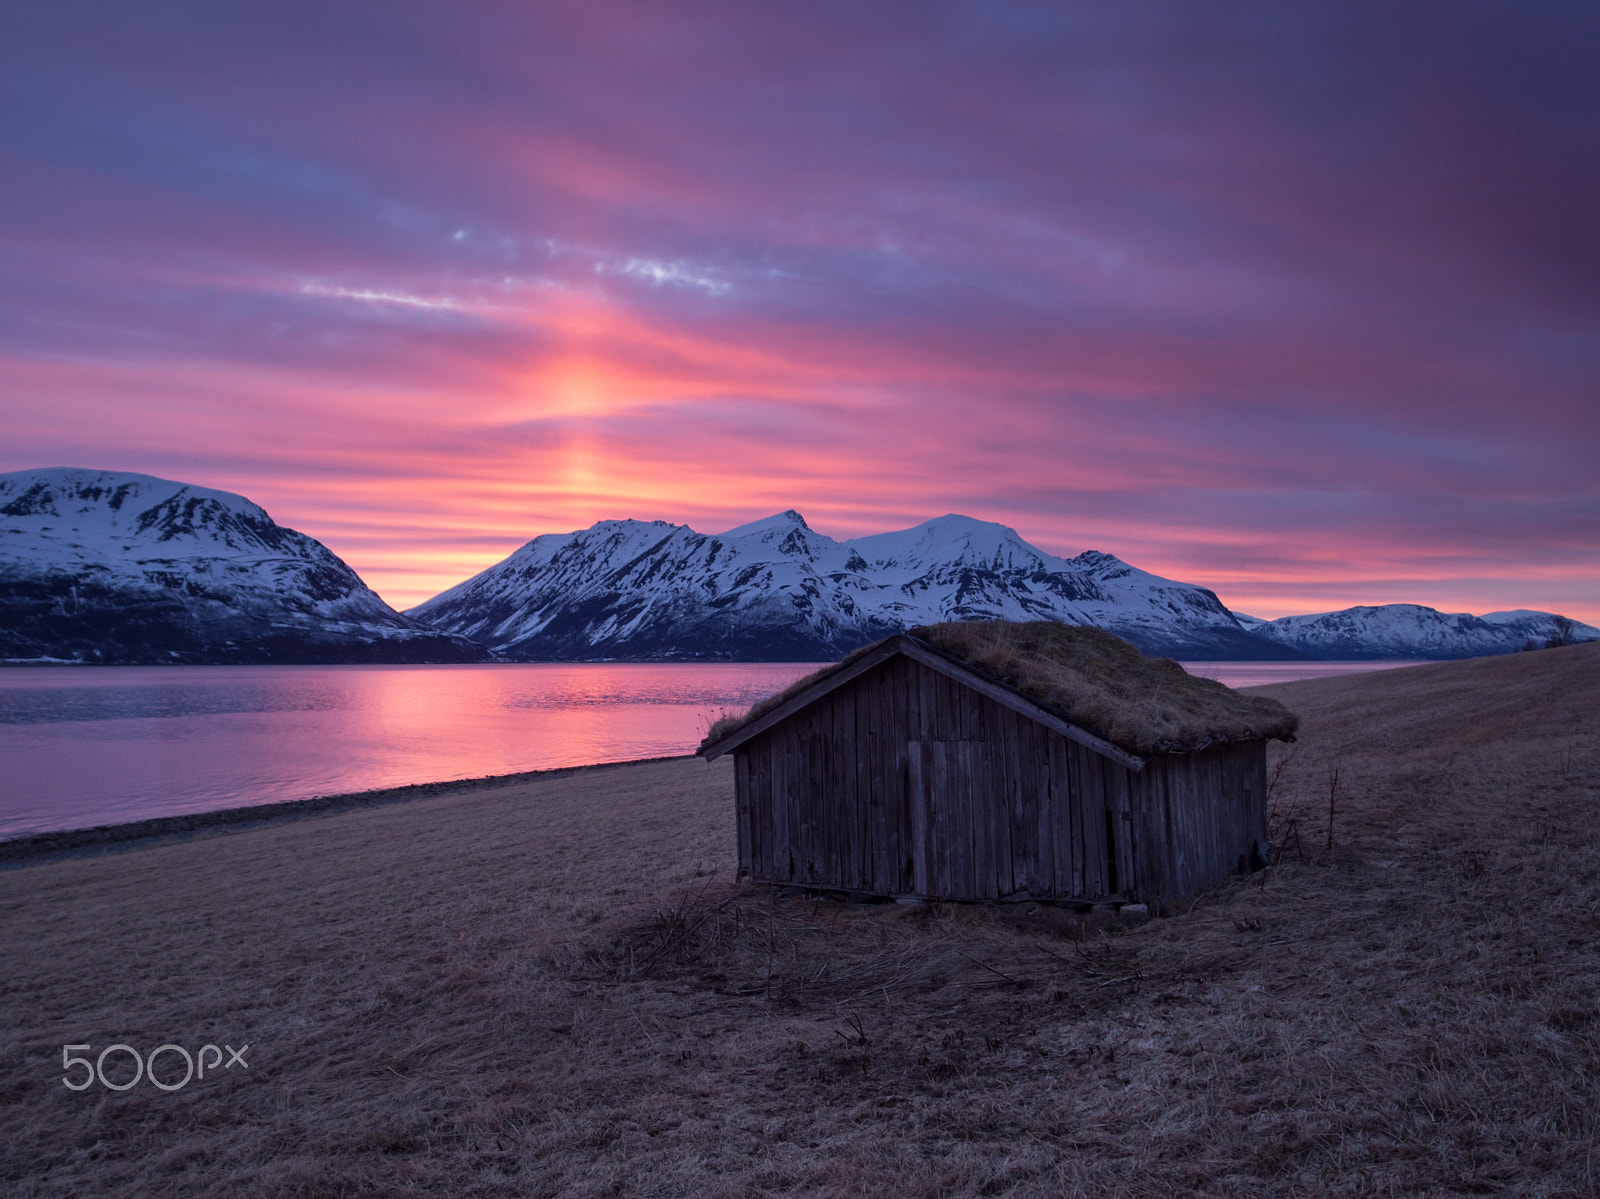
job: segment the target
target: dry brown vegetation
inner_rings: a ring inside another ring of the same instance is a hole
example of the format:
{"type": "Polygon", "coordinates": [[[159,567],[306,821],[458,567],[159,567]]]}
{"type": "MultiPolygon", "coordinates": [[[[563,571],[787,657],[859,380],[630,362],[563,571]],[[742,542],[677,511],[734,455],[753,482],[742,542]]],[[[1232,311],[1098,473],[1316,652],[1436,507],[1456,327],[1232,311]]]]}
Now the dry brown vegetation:
{"type": "MultiPolygon", "coordinates": [[[[1292,737],[1298,724],[1295,715],[1274,698],[1235,691],[1215,681],[1190,675],[1175,660],[1150,658],[1129,643],[1103,630],[1053,622],[967,621],[916,627],[908,633],[932,648],[1010,686],[1075,723],[1135,753],[1163,753],[1178,749],[1196,749],[1215,741],[1292,737]]],[[[756,703],[747,713],[724,717],[712,726],[703,744],[711,745],[879,646],[876,642],[756,703]]]]}
{"type": "Polygon", "coordinates": [[[0,874],[1,1190],[13,1195],[891,1195],[895,1196],[1595,1194],[1600,1183],[1600,645],[1272,687],[1304,720],[1273,797],[1282,858],[1265,874],[1228,881],[1171,916],[1132,927],[1043,907],[853,905],[763,893],[733,885],[730,769],[689,759],[585,772],[0,874]],[[62,1043],[251,1043],[250,1066],[177,1091],[69,1092],[60,1083],[62,1043]]]}

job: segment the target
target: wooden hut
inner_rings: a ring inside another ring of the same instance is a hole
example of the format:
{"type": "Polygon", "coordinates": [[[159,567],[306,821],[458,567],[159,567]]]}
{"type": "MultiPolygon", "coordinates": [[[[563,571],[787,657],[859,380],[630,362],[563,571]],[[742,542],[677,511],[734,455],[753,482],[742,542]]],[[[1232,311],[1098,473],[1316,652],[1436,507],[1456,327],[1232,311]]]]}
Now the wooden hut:
{"type": "Polygon", "coordinates": [[[712,729],[700,751],[708,759],[734,754],[739,867],[757,882],[880,895],[976,900],[1043,898],[1094,903],[1170,901],[1262,860],[1267,848],[1265,742],[1292,738],[1297,719],[1280,704],[1189,675],[1175,661],[1151,659],[1106,632],[1051,623],[968,622],[924,627],[880,641],[712,729]]]}

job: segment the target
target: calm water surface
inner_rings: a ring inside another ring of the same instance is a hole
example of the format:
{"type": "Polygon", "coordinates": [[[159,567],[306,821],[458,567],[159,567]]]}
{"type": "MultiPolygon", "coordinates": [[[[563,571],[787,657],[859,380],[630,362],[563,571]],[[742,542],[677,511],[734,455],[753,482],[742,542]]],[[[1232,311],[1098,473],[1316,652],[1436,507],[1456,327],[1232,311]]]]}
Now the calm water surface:
{"type": "Polygon", "coordinates": [[[1353,674],[1423,664],[1420,660],[1385,660],[1381,661],[1352,661],[1188,662],[1181,663],[1189,673],[1218,680],[1231,687],[1240,688],[1314,678],[1353,674]]]}
{"type": "Polygon", "coordinates": [[[817,666],[802,664],[624,664],[432,666],[16,668],[0,670],[0,837],[401,785],[690,752],[723,710],[741,710],[817,666]]]}
{"type": "MultiPolygon", "coordinates": [[[[555,664],[474,666],[13,668],[0,670],[0,837],[401,785],[691,752],[722,711],[739,711],[817,666],[790,664],[555,664]]],[[[1390,663],[1194,663],[1187,668],[1236,686],[1379,668],[1390,663]]]]}

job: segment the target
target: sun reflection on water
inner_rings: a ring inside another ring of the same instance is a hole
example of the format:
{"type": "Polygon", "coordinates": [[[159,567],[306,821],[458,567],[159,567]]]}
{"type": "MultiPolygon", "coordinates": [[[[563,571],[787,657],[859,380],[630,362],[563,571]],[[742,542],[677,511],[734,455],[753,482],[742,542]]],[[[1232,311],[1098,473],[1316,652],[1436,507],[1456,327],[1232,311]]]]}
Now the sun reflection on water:
{"type": "Polygon", "coordinates": [[[0,756],[8,765],[0,784],[0,837],[402,785],[691,752],[720,712],[741,709],[815,668],[815,664],[567,664],[407,667],[236,667],[17,669],[0,672],[0,756]]]}

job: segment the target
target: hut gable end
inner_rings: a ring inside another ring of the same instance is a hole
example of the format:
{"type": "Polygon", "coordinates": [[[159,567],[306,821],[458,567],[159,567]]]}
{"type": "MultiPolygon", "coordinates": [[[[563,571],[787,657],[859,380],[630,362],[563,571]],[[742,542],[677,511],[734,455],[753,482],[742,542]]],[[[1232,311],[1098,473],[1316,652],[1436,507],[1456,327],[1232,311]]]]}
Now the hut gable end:
{"type": "Polygon", "coordinates": [[[781,702],[758,715],[753,712],[746,722],[718,737],[715,728],[701,748],[701,753],[709,762],[785,720],[896,655],[902,655],[978,693],[1119,762],[1130,770],[1142,770],[1144,760],[1090,731],[1072,723],[1018,691],[980,673],[910,637],[899,636],[869,647],[869,651],[801,681],[808,685],[786,692],[781,702]]]}

